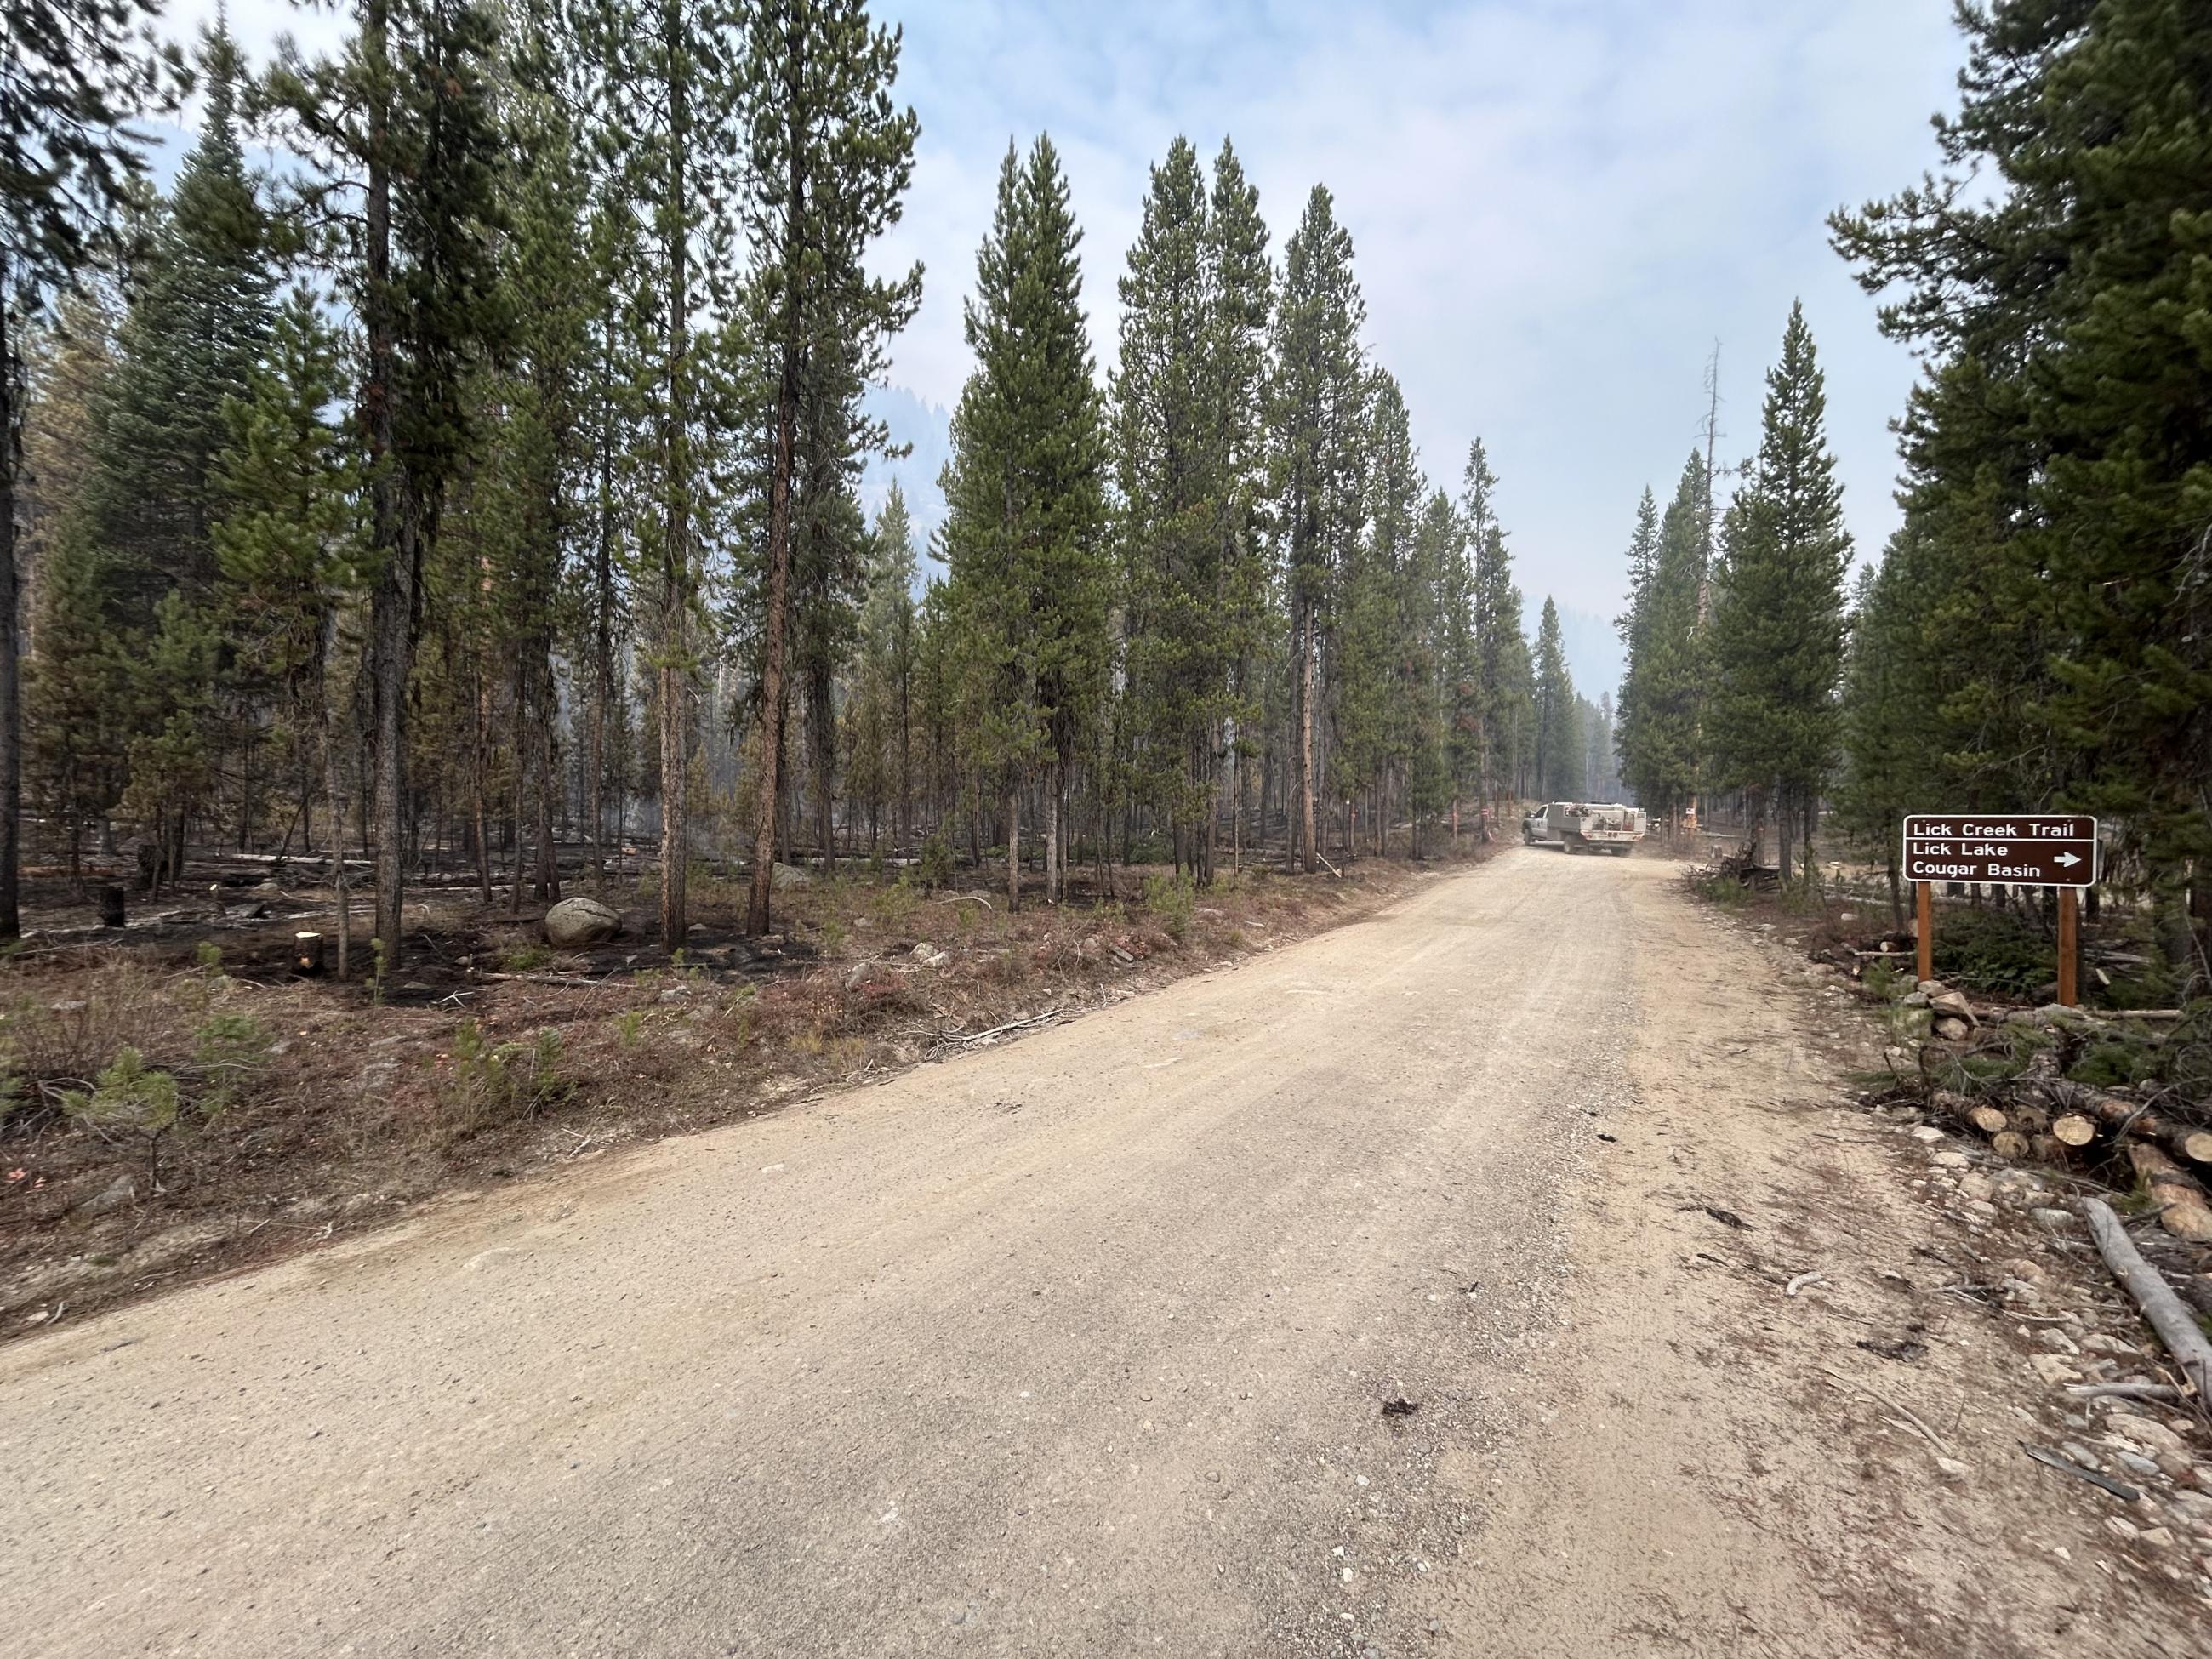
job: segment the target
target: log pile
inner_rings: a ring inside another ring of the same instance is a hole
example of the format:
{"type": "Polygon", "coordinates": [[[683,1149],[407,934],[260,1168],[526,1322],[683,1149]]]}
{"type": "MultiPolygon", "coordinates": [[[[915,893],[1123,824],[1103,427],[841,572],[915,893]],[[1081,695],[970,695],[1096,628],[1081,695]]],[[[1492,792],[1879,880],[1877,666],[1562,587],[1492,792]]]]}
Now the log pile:
{"type": "Polygon", "coordinates": [[[2131,1089],[2093,1086],[2064,1075],[2086,1047],[2112,1036],[2069,1015],[2039,1025],[2041,1046],[2021,1064],[2015,1046],[2024,1016],[1974,1008],[1957,994],[1930,986],[1915,1000],[1929,1010],[1938,1039],[1920,1045],[1918,1073],[1878,1094],[1890,1103],[1913,1103],[1983,1139],[2003,1159],[2049,1164],[2140,1194],[2166,1234],[2191,1246],[2212,1246],[2212,1100],[2197,1101],[2175,1087],[2131,1089]]]}

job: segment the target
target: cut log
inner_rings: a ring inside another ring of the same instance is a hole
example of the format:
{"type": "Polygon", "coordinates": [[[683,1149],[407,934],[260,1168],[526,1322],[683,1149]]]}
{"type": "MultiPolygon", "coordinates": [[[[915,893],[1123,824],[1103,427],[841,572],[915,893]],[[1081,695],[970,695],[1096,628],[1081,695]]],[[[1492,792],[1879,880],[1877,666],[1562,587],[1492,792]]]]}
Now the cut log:
{"type": "Polygon", "coordinates": [[[2151,1199],[2160,1206],[2160,1220],[2169,1232],[2192,1243],[2212,1243],[2212,1207],[2208,1207],[2203,1190],[2157,1146],[2147,1141],[2131,1141],[2127,1147],[2129,1159],[2151,1199]]]}
{"type": "Polygon", "coordinates": [[[325,969],[325,936],[319,932],[304,931],[295,933],[293,969],[295,973],[307,976],[319,975],[325,969]]]}
{"type": "Polygon", "coordinates": [[[1985,1134],[1994,1136],[2008,1129],[2009,1123],[2007,1114],[2002,1110],[1991,1106],[1984,1105],[1972,1108],[1967,1114],[1968,1121],[1985,1134]]]}
{"type": "Polygon", "coordinates": [[[2108,1128],[2129,1137],[2158,1142],[2176,1157],[2212,1165],[2212,1131],[2175,1120],[2150,1109],[2141,1103],[2067,1084],[2053,1086],[2053,1095],[2071,1110],[2092,1115],[2108,1128]]]}
{"type": "Polygon", "coordinates": [[[2024,1159],[2029,1153],[2030,1144],[2027,1137],[2015,1131],[2002,1131],[1991,1138],[1991,1149],[2002,1157],[2014,1161],[2024,1159]]]}
{"type": "Polygon", "coordinates": [[[2081,1207],[2102,1256],[2116,1278],[2128,1290],[2195,1390],[2199,1403],[2212,1400],[2212,1345],[2163,1277],[2145,1261],[2109,1206],[2096,1198],[2083,1199],[2081,1207]]]}
{"type": "Polygon", "coordinates": [[[2096,1139],[2099,1130],[2095,1121],[2085,1115],[2075,1113],[2060,1116],[2051,1125],[2051,1134],[2064,1146],[2077,1149],[2089,1145],[2096,1139]]]}

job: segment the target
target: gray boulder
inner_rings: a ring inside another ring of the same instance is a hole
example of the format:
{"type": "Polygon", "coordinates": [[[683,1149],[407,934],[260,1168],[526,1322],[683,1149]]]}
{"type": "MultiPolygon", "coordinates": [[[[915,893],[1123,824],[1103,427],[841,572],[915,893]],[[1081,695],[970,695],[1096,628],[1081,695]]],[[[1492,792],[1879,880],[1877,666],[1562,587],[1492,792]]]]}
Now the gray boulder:
{"type": "Polygon", "coordinates": [[[546,940],[557,949],[576,949],[606,943],[619,935],[623,923],[619,914],[607,906],[590,898],[573,897],[558,902],[546,914],[544,925],[546,940]]]}

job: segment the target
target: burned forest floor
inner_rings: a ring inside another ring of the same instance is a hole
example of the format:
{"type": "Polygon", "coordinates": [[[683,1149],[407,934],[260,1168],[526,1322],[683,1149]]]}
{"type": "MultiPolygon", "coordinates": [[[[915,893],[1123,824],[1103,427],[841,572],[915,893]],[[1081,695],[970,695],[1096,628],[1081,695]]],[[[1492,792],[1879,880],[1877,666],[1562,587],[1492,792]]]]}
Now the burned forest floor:
{"type": "Polygon", "coordinates": [[[836,873],[780,866],[773,932],[744,938],[744,875],[694,869],[688,943],[672,956],[658,946],[650,872],[565,880],[567,896],[596,897],[623,915],[616,939],[573,951],[547,943],[542,902],[517,904],[503,883],[489,906],[466,877],[442,873],[408,891],[404,958],[380,979],[366,975],[368,895],[352,895],[354,979],[295,974],[295,936],[335,931],[336,909],[325,866],[243,857],[196,857],[175,891],[156,901],[132,894],[130,925],[109,929],[60,870],[32,872],[22,945],[0,961],[0,1342],[198,1279],[307,1249],[403,1216],[440,1193],[514,1182],[629,1145],[767,1115],[822,1092],[997,1042],[1367,915],[1426,880],[1500,850],[1467,836],[1429,860],[1370,858],[1310,877],[1252,863],[1197,890],[1162,866],[1074,872],[1066,902],[1046,906],[1032,871],[1019,912],[1007,912],[1004,861],[963,869],[937,891],[867,860],[841,860],[836,873]]]}

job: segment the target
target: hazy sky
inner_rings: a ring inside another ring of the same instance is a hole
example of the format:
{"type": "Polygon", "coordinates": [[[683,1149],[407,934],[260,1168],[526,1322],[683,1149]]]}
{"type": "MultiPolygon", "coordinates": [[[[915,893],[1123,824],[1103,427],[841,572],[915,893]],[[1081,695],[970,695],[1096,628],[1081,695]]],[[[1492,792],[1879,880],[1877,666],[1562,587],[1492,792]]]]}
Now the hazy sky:
{"type": "MultiPolygon", "coordinates": [[[[1454,489],[1471,438],[1488,443],[1532,623],[1545,594],[1594,619],[1619,608],[1623,547],[1644,483],[1666,495],[1701,426],[1704,360],[1720,342],[1723,456],[1740,457],[1755,445],[1762,375],[1794,297],[1804,300],[1828,375],[1830,427],[1861,551],[1875,550],[1896,521],[1890,418],[1900,410],[1913,365],[1875,331],[1873,307],[1826,245],[1824,214],[1911,183],[1935,158],[1928,117],[1951,105],[1960,46],[1938,0],[1508,0],[1461,5],[1319,1],[881,0],[906,33],[901,91],[922,120],[914,191],[884,263],[925,262],[926,301],[894,352],[890,381],[940,408],[952,402],[969,368],[960,315],[1006,143],[1050,131],[1066,165],[1085,239],[1085,291],[1102,370],[1115,347],[1115,280],[1139,222],[1147,168],[1182,132],[1209,158],[1227,134],[1257,185],[1278,252],[1316,181],[1328,184],[1354,240],[1372,356],[1401,380],[1431,476],[1454,489]]],[[[328,19],[259,0],[233,0],[233,24],[251,46],[289,26],[328,30],[328,19]]],[[[189,0],[171,13],[179,26],[212,13],[212,1],[189,0]]]]}

